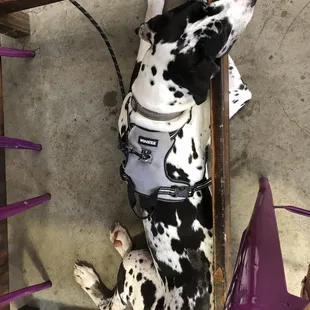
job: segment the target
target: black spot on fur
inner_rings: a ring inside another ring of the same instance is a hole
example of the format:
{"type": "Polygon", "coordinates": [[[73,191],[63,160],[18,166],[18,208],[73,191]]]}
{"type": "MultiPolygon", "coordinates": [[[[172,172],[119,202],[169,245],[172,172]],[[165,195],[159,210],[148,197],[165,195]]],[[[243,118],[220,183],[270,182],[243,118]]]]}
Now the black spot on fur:
{"type": "Polygon", "coordinates": [[[213,236],[211,230],[208,230],[208,234],[210,238],[211,237],[213,236]]]}
{"type": "Polygon", "coordinates": [[[182,98],[183,97],[183,93],[179,91],[177,91],[174,93],[174,97],[178,98],[182,98]]]}
{"type": "Polygon", "coordinates": [[[145,68],[145,64],[142,64],[141,69],[143,72],[145,68]]]}
{"type": "Polygon", "coordinates": [[[134,274],[133,273],[133,269],[130,269],[129,272],[130,275],[134,274]]]}
{"type": "Polygon", "coordinates": [[[122,125],[121,130],[121,134],[124,134],[126,130],[126,126],[124,125],[122,125]]]}
{"type": "Polygon", "coordinates": [[[178,136],[181,140],[183,137],[183,128],[180,128],[177,135],[178,135],[178,136]]]}
{"type": "Polygon", "coordinates": [[[171,246],[172,250],[176,252],[180,255],[183,253],[184,249],[184,247],[181,241],[180,240],[172,239],[171,242],[171,246]]]}
{"type": "Polygon", "coordinates": [[[155,66],[152,66],[151,69],[152,74],[154,77],[157,73],[157,70],[155,66]]]}
{"type": "Polygon", "coordinates": [[[208,161],[209,153],[209,145],[206,145],[205,150],[205,161],[207,162],[208,161]]]}
{"type": "Polygon", "coordinates": [[[197,218],[201,225],[209,230],[211,230],[213,226],[212,215],[212,198],[210,192],[208,188],[204,188],[202,191],[202,199],[200,203],[198,204],[197,209],[197,218]]]}
{"type": "Polygon", "coordinates": [[[164,305],[165,299],[164,297],[161,297],[157,302],[155,310],[160,310],[164,309],[164,305]]]}
{"type": "Polygon", "coordinates": [[[142,274],[140,271],[137,275],[137,280],[138,282],[142,280],[142,274]]]}
{"type": "Polygon", "coordinates": [[[194,139],[192,138],[191,140],[192,144],[193,158],[196,159],[198,158],[198,156],[195,145],[194,139]]]}
{"type": "Polygon", "coordinates": [[[235,104],[236,103],[240,100],[236,99],[234,99],[232,102],[235,104]]]}
{"type": "Polygon", "coordinates": [[[124,290],[124,285],[126,277],[126,271],[123,265],[123,263],[122,263],[119,268],[117,278],[117,289],[120,295],[121,294],[122,294],[124,290]]]}
{"type": "Polygon", "coordinates": [[[194,36],[198,36],[199,37],[202,33],[202,29],[199,29],[194,32],[194,36]]]}
{"type": "Polygon", "coordinates": [[[173,152],[176,153],[177,151],[176,147],[175,146],[174,144],[173,148],[173,152]]]}
{"type": "MultiPolygon", "coordinates": [[[[151,231],[154,237],[156,237],[158,234],[158,232],[154,224],[154,222],[152,222],[151,227],[151,231]]],[[[142,196],[140,199],[142,200],[142,196]]]]}
{"type": "Polygon", "coordinates": [[[188,163],[191,164],[192,162],[192,155],[190,155],[188,159],[188,163]]]}
{"type": "Polygon", "coordinates": [[[245,87],[242,83],[241,85],[240,83],[239,88],[241,90],[245,89],[245,87]]]}
{"type": "Polygon", "coordinates": [[[141,294],[143,298],[144,302],[144,310],[148,310],[151,309],[156,299],[155,297],[156,291],[156,287],[152,281],[148,280],[146,280],[141,286],[141,294]]]}
{"type": "Polygon", "coordinates": [[[131,295],[133,290],[132,286],[130,286],[129,289],[129,297],[131,295]]]}
{"type": "Polygon", "coordinates": [[[197,166],[198,171],[199,170],[202,170],[203,167],[201,166],[197,166]]]}
{"type": "Polygon", "coordinates": [[[208,289],[208,293],[211,294],[212,292],[212,284],[209,284],[208,289]]]}
{"type": "Polygon", "coordinates": [[[169,74],[167,73],[169,72],[165,70],[163,73],[163,76],[164,80],[168,81],[170,78],[169,74]]]}
{"type": "Polygon", "coordinates": [[[151,80],[150,83],[151,87],[152,86],[155,84],[153,80],[151,80]]]}
{"type": "Polygon", "coordinates": [[[161,224],[158,224],[158,228],[157,229],[159,234],[162,234],[160,235],[164,234],[164,230],[161,224]]]}
{"type": "Polygon", "coordinates": [[[139,259],[139,262],[140,264],[143,263],[143,259],[139,259]]]}
{"type": "Polygon", "coordinates": [[[175,87],[169,87],[169,91],[173,92],[176,91],[175,87]]]}
{"type": "Polygon", "coordinates": [[[169,163],[167,163],[166,166],[167,175],[172,179],[174,180],[178,180],[186,182],[189,182],[189,176],[184,170],[173,165],[169,163]]]}
{"type": "Polygon", "coordinates": [[[90,290],[90,288],[89,287],[85,287],[86,290],[90,290]]]}
{"type": "Polygon", "coordinates": [[[200,197],[202,196],[200,191],[197,191],[197,196],[200,197]]]}

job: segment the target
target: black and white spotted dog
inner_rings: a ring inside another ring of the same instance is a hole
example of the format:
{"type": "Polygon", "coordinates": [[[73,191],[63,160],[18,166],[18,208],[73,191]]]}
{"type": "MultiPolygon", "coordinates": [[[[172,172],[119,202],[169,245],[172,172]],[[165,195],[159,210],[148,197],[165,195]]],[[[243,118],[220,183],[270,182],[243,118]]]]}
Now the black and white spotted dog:
{"type": "MultiPolygon", "coordinates": [[[[255,0],[220,0],[208,5],[205,1],[191,1],[163,14],[164,0],[148,0],[148,7],[145,22],[138,30],[141,40],[137,61],[133,75],[131,90],[124,101],[119,120],[120,135],[124,136],[128,130],[130,117],[130,123],[150,131],[163,132],[178,132],[174,137],[174,142],[165,159],[165,171],[169,179],[194,185],[208,178],[206,163],[207,159],[205,149],[209,139],[208,99],[209,81],[219,71],[215,60],[229,51],[252,17],[255,0]],[[151,114],[176,116],[163,120],[153,119],[141,111],[151,114]],[[132,98],[141,105],[139,109],[134,108],[132,98]]],[[[174,310],[189,309],[213,309],[212,267],[213,253],[211,196],[208,187],[204,187],[181,201],[157,201],[156,208],[143,222],[149,251],[132,251],[132,243],[125,229],[117,223],[111,231],[110,240],[123,259],[118,275],[118,281],[115,289],[108,294],[100,289],[100,282],[93,269],[78,263],[75,266],[74,274],[77,281],[100,309],[124,309],[129,306],[135,309],[155,310],[168,309],[174,310]]],[[[234,115],[251,97],[251,93],[243,82],[233,61],[229,58],[230,116],[234,115]]],[[[150,202],[149,197],[139,195],[140,205],[147,216],[150,202]]],[[[152,178],[150,174],[144,178],[152,178]]]]}

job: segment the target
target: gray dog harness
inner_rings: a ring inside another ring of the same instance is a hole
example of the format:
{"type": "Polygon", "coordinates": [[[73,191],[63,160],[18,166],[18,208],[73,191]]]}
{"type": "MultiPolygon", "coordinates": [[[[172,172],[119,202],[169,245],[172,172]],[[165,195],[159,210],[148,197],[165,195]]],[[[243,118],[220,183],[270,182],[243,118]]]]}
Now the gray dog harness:
{"type": "Polygon", "coordinates": [[[130,124],[129,115],[128,116],[128,129],[120,140],[120,147],[126,157],[121,166],[120,171],[122,179],[128,182],[128,196],[130,204],[132,208],[138,217],[143,218],[135,210],[136,200],[135,193],[145,196],[149,198],[152,210],[148,210],[151,214],[155,209],[157,200],[179,202],[189,197],[193,196],[194,192],[202,189],[210,185],[210,180],[197,183],[193,186],[186,182],[171,180],[166,172],[166,159],[174,144],[178,130],[172,133],[166,132],[150,131],[135,125],[130,124]]]}

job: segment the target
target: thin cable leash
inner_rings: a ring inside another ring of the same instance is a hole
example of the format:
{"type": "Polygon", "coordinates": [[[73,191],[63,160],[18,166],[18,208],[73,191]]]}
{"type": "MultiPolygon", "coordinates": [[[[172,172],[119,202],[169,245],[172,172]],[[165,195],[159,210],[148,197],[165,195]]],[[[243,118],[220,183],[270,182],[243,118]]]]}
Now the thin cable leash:
{"type": "Polygon", "coordinates": [[[125,89],[121,72],[114,52],[112,47],[108,38],[105,34],[102,29],[94,19],[77,1],[73,0],[69,0],[87,19],[91,22],[98,31],[99,32],[107,47],[111,56],[116,72],[118,79],[122,97],[124,100],[126,92],[125,89]]]}

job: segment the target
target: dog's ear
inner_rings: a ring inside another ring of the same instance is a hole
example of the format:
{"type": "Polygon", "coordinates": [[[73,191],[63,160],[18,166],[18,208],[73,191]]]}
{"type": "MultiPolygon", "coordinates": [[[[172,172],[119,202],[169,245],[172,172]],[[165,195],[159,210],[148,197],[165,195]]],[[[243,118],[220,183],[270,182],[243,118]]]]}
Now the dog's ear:
{"type": "Polygon", "coordinates": [[[154,42],[154,32],[149,28],[148,23],[144,23],[134,31],[138,34],[140,38],[141,39],[145,41],[150,43],[152,45],[154,42]]]}
{"type": "Polygon", "coordinates": [[[170,14],[168,13],[163,13],[165,14],[158,15],[154,17],[147,22],[143,23],[140,27],[135,30],[136,34],[138,34],[141,39],[146,41],[150,43],[152,45],[162,39],[163,35],[166,31],[166,28],[169,24],[170,18],[170,14]]]}
{"type": "Polygon", "coordinates": [[[199,105],[206,101],[208,94],[210,86],[210,80],[219,72],[220,68],[216,63],[216,62],[212,60],[209,58],[204,58],[198,63],[196,65],[192,72],[193,81],[192,88],[193,86],[192,92],[191,90],[194,99],[197,105],[199,105]]]}

